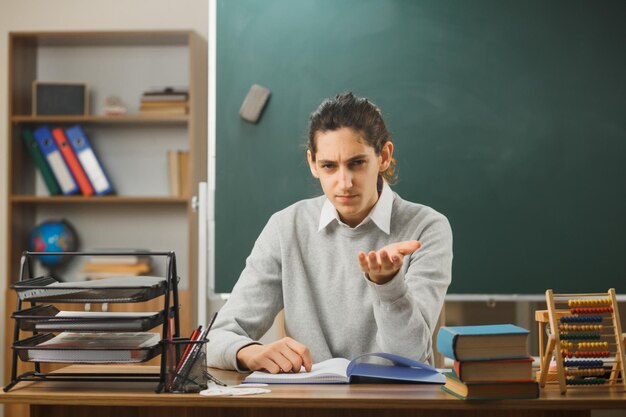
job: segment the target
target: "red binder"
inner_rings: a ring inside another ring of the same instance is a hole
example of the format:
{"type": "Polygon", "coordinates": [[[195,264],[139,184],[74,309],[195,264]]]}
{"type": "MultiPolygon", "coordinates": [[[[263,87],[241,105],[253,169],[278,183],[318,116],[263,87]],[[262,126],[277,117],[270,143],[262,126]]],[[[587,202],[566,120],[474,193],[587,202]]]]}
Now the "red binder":
{"type": "Polygon", "coordinates": [[[83,195],[90,196],[94,194],[94,190],[86,175],[84,170],[69,143],[62,128],[56,128],[52,130],[52,135],[60,150],[67,164],[83,195]]]}

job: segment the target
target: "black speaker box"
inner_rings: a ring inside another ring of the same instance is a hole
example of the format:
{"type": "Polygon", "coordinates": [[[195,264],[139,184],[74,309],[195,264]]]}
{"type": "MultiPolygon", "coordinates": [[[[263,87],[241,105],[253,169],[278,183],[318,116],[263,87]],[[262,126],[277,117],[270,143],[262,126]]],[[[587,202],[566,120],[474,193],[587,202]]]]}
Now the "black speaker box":
{"type": "Polygon", "coordinates": [[[34,80],[32,90],[32,115],[88,115],[88,96],[86,84],[82,83],[39,82],[34,80]]]}

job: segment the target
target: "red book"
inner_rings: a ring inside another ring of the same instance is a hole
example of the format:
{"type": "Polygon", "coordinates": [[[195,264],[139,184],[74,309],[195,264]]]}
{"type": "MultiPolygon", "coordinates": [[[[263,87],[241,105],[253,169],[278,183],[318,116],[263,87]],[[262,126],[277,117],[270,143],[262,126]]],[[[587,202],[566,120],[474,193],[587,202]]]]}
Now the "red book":
{"type": "Polygon", "coordinates": [[[84,170],[68,141],[62,128],[56,128],[52,130],[52,135],[60,150],[67,164],[83,195],[90,196],[94,194],[94,190],[86,175],[84,170]]]}

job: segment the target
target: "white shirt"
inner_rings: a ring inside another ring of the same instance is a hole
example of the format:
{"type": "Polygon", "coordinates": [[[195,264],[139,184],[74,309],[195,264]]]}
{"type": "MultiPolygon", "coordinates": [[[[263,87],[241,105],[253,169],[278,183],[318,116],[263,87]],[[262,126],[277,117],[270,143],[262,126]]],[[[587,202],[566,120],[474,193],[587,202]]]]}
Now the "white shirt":
{"type": "MultiPolygon", "coordinates": [[[[356,228],[372,220],[380,230],[389,235],[393,201],[393,193],[386,181],[383,181],[382,191],[377,202],[370,212],[356,228]]],[[[330,224],[335,219],[340,225],[351,228],[341,221],[336,209],[327,197],[322,207],[318,229],[320,231],[330,224]]]]}

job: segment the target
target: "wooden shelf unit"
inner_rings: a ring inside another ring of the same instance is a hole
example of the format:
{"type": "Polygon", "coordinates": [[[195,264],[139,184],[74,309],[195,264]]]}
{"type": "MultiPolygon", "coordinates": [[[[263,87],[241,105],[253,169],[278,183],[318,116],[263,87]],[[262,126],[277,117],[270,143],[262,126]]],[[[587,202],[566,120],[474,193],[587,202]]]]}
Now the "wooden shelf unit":
{"type": "Polygon", "coordinates": [[[188,203],[188,197],[162,196],[103,196],[99,197],[71,196],[49,196],[27,195],[15,195],[10,197],[10,203],[17,203],[60,204],[71,204],[75,203],[84,204],[150,204],[154,203],[165,204],[184,204],[188,203]]]}
{"type": "Polygon", "coordinates": [[[14,124],[22,123],[26,124],[61,123],[81,123],[85,124],[89,123],[116,124],[182,124],[187,123],[191,120],[188,115],[171,116],[155,115],[126,115],[112,116],[108,115],[78,116],[42,116],[20,115],[11,117],[11,122],[14,124]]]}
{"type": "MultiPolygon", "coordinates": [[[[120,225],[118,238],[107,241],[105,247],[118,248],[147,247],[136,240],[146,233],[160,237],[147,241],[156,245],[147,249],[176,251],[182,283],[188,284],[181,291],[181,333],[189,334],[195,314],[195,306],[189,294],[195,294],[197,263],[197,215],[192,206],[192,196],[169,196],[166,171],[158,170],[158,176],[150,172],[157,164],[166,167],[166,149],[184,149],[190,152],[189,175],[193,195],[199,182],[206,181],[207,151],[207,42],[192,30],[169,31],[22,32],[9,33],[7,143],[8,167],[6,235],[7,249],[5,284],[5,340],[9,340],[14,327],[9,313],[16,307],[9,285],[17,280],[21,253],[27,249],[29,232],[44,217],[52,216],[73,221],[73,216],[79,216],[84,226],[77,229],[82,249],[95,249],[89,243],[120,221],[134,225],[131,231],[120,225]],[[123,181],[111,181],[120,194],[100,197],[68,196],[49,196],[24,145],[21,132],[24,127],[33,128],[43,124],[66,127],[72,124],[81,124],[110,176],[132,180],[132,186],[123,181]],[[86,116],[33,116],[31,88],[33,80],[71,82],[87,82],[91,110],[86,116]],[[136,114],[141,92],[150,88],[172,86],[172,80],[189,89],[189,110],[187,115],[155,116],[136,114]],[[121,116],[103,115],[98,105],[109,95],[116,95],[121,93],[128,95],[129,114],[121,116]],[[139,167],[120,163],[142,147],[149,150],[136,159],[139,167]],[[183,250],[167,246],[172,236],[182,243],[183,250]],[[153,147],[152,133],[159,134],[159,149],[153,147]],[[141,188],[142,181],[150,184],[151,190],[141,188]],[[102,63],[94,66],[94,57],[102,63]],[[105,66],[112,60],[112,69],[105,66]],[[150,60],[161,60],[152,65],[150,60]]],[[[5,345],[5,381],[9,371],[11,348],[5,345]]]]}

